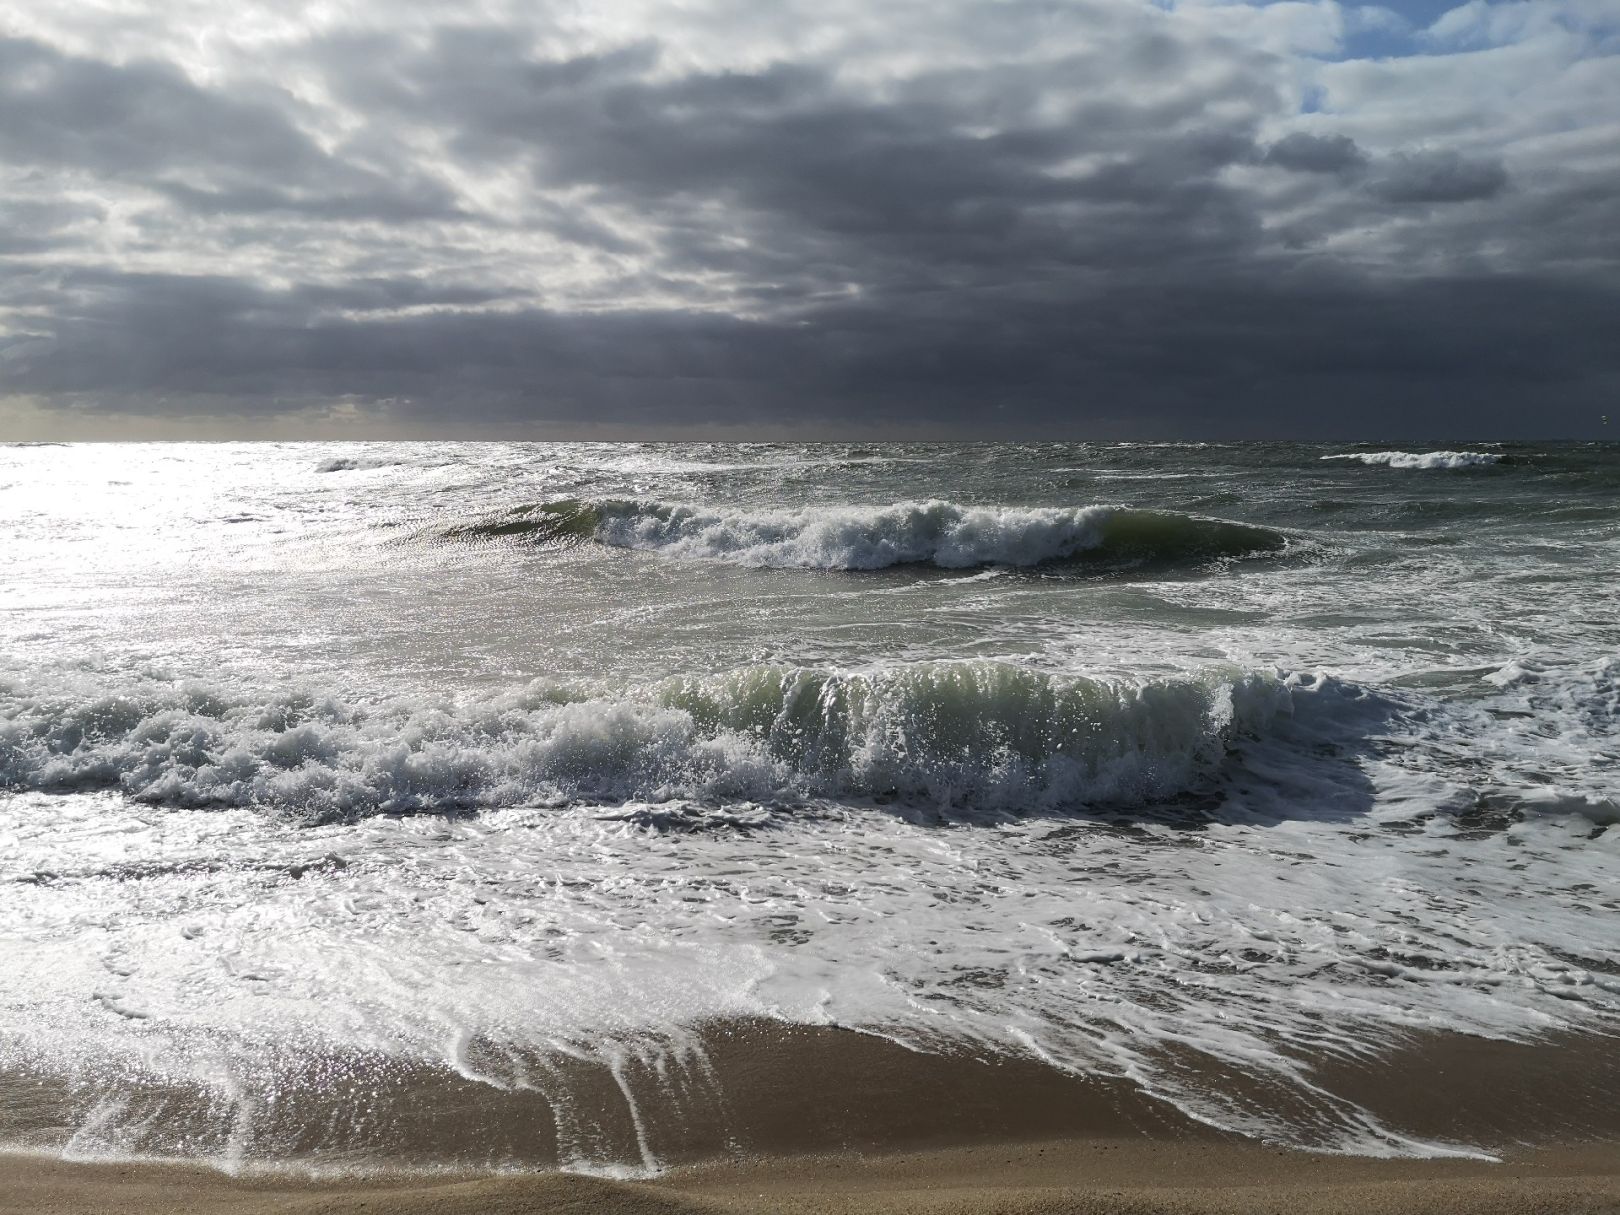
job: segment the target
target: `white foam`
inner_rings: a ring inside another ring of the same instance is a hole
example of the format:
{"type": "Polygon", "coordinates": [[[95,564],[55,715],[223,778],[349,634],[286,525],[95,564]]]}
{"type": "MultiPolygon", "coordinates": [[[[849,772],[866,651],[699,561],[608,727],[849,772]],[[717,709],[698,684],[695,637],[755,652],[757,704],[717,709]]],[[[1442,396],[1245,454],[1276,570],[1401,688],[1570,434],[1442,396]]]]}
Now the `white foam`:
{"type": "Polygon", "coordinates": [[[1084,554],[1115,552],[1122,556],[1204,560],[1281,549],[1287,542],[1278,533],[1244,524],[1168,512],[1149,512],[1104,505],[1076,507],[974,507],[935,499],[878,506],[825,506],[792,511],[737,511],[702,506],[635,501],[605,501],[588,505],[595,522],[594,539],[610,546],[651,551],[667,557],[722,561],[741,565],[839,570],[875,570],[903,564],[928,564],[951,569],[984,565],[1031,566],[1084,554]]]}
{"type": "Polygon", "coordinates": [[[1571,792],[1555,786],[1541,786],[1524,791],[1519,800],[1519,806],[1535,809],[1547,814],[1571,814],[1585,818],[1598,825],[1620,825],[1620,798],[1585,792],[1571,792]]]}
{"type": "Polygon", "coordinates": [[[1497,464],[1503,458],[1499,454],[1465,451],[1438,450],[1420,453],[1389,451],[1344,453],[1321,456],[1322,460],[1349,460],[1375,466],[1384,466],[1397,469],[1458,469],[1497,464]]]}
{"type": "Polygon", "coordinates": [[[1023,809],[1159,798],[1179,792],[1216,771],[1236,738],[1281,728],[1309,701],[1337,708],[1367,699],[1354,689],[1317,677],[1213,670],[1205,675],[1134,683],[1052,675],[1003,662],[901,664],[861,673],[763,666],[619,691],[539,681],[519,693],[459,704],[399,698],[374,704],[295,692],[264,696],[204,686],[136,682],[109,688],[66,675],[43,687],[0,683],[0,785],[36,790],[115,789],[142,801],[182,806],[256,806],[318,817],[516,805],[583,798],[752,798],[899,795],[942,806],[1023,809]]]}
{"type": "Polygon", "coordinates": [[[1593,661],[1572,661],[1545,654],[1525,654],[1482,676],[1482,681],[1498,690],[1480,704],[1466,727],[1476,743],[1473,761],[1491,773],[1491,785],[1508,792],[1513,806],[1539,815],[1578,815],[1598,825],[1620,822],[1620,804],[1615,795],[1620,773],[1620,657],[1593,661]]]}
{"type": "MultiPolygon", "coordinates": [[[[658,1067],[625,1065],[687,1053],[693,1025],[735,1016],[858,1027],[924,1050],[960,1045],[1029,1056],[1085,1074],[1128,1077],[1197,1118],[1232,1131],[1332,1150],[1402,1156],[1456,1150],[1402,1136],[1316,1087],[1308,1062],[1323,1049],[1368,1056],[1408,1030],[1447,1030],[1523,1040],[1563,1028],[1620,1028],[1620,922],[1589,893],[1615,886],[1615,843],[1548,817],[1482,836],[1432,809],[1440,790],[1415,790],[1397,764],[1343,762],[1334,777],[1315,751],[1258,739],[1241,749],[1221,814],[1190,831],[1159,819],[1024,818],[950,827],[881,809],[823,803],[763,816],[749,829],[669,823],[670,807],[499,810],[464,819],[381,817],[298,830],[250,809],[154,812],[115,797],[22,795],[13,805],[9,857],[29,881],[8,886],[0,918],[12,965],[0,969],[0,1064],[82,1069],[88,1092],[104,1096],[159,1081],[202,1087],[234,1142],[261,1158],[279,1146],[255,1129],[271,1111],[255,1095],[294,1095],[306,1060],[331,1052],[450,1067],[495,1093],[537,1088],[558,1104],[559,1150],[574,1167],[611,1168],[592,1110],[576,1108],[536,1061],[561,1052],[613,1067],[635,1135],[619,1161],[650,1171],[665,1157],[645,1105],[658,1067]],[[1196,1081],[1174,1061],[1200,1051],[1293,1095],[1277,1109],[1196,1081]],[[1357,810],[1357,785],[1384,810],[1357,810]]],[[[149,1102],[88,1108],[80,1150],[159,1151],[166,1125],[149,1102]]]]}
{"type": "Polygon", "coordinates": [[[666,511],[604,511],[596,536],[602,542],[621,547],[654,550],[669,556],[721,560],[754,566],[868,570],[908,563],[930,563],[950,569],[992,563],[1027,566],[1100,546],[1110,508],[1096,506],[1073,509],[968,508],[937,500],[880,507],[820,508],[786,512],[742,513],[679,505],[666,511]]]}

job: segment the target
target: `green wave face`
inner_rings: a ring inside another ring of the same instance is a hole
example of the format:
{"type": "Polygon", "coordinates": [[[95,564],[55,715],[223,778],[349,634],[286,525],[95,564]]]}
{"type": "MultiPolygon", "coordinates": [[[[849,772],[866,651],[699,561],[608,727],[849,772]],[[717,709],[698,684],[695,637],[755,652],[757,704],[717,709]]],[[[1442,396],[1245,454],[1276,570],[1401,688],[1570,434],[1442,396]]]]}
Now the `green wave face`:
{"type": "Polygon", "coordinates": [[[588,542],[593,538],[600,522],[599,506],[591,502],[578,499],[564,499],[558,501],[518,506],[499,516],[471,523],[453,526],[440,533],[442,538],[456,540],[489,540],[511,538],[523,538],[541,544],[565,546],[588,542]]]}
{"type": "MultiPolygon", "coordinates": [[[[923,772],[959,771],[976,766],[1043,765],[1057,760],[1094,775],[1122,760],[1152,756],[1155,762],[1197,763],[1224,748],[1233,685],[1218,679],[1186,679],[1127,685],[1079,677],[1054,677],[1036,670],[998,662],[911,665],[869,674],[773,666],[750,667],[719,676],[673,679],[657,688],[657,703],[688,714],[699,736],[737,735],[754,739],[775,759],[804,774],[865,773],[860,783],[874,792],[915,781],[923,772]]],[[[1253,691],[1248,681],[1238,681],[1246,695],[1253,691]]]]}
{"type": "Polygon", "coordinates": [[[1080,558],[1151,561],[1174,563],[1199,562],[1281,552],[1289,545],[1288,537],[1277,531],[1244,523],[1162,511],[1126,510],[1115,513],[1102,528],[1103,541],[1096,549],[1075,555],[1080,558]]]}

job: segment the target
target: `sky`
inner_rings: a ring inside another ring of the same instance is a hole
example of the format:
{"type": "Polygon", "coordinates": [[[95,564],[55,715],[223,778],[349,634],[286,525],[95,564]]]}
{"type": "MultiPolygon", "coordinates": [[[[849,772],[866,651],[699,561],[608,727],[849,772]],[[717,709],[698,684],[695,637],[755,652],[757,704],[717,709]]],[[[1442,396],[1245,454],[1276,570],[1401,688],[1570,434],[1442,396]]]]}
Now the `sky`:
{"type": "Polygon", "coordinates": [[[1384,5],[1196,0],[528,0],[235,0],[20,0],[0,12],[0,438],[1152,438],[1613,437],[1620,434],[1620,0],[1412,0],[1384,5]]]}

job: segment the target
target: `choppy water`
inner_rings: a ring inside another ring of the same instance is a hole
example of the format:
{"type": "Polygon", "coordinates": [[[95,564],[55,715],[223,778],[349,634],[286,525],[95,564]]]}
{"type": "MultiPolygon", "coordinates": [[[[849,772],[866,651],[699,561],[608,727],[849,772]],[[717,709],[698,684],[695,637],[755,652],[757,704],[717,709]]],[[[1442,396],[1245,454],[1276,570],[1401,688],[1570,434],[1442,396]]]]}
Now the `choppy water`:
{"type": "MultiPolygon", "coordinates": [[[[1407,1030],[1449,1029],[1510,1038],[1620,1026],[1620,445],[1148,445],[958,446],[261,444],[0,447],[0,1067],[73,1079],[70,1115],[6,1123],[71,1151],[190,1153],[238,1161],[286,1156],[263,1113],[310,1079],[288,1061],[366,1052],[402,1065],[446,1066],[495,1091],[530,1085],[536,1056],[674,1057],[691,1071],[695,1027],[726,1016],[854,1026],[927,1047],[963,1042],[1134,1081],[1198,1118],[1244,1132],[1345,1151],[1432,1152],[1312,1085],[1310,1056],[1376,1051],[1407,1030]],[[1288,1117],[1197,1081],[1188,1051],[1239,1064],[1295,1094],[1288,1117]],[[168,1084],[202,1093],[218,1134],[178,1137],[149,1093],[168,1084]]],[[[575,1109],[558,1114],[559,1158],[600,1167],[575,1109]]],[[[659,1146],[643,1136],[631,1165],[657,1167],[659,1146]]]]}

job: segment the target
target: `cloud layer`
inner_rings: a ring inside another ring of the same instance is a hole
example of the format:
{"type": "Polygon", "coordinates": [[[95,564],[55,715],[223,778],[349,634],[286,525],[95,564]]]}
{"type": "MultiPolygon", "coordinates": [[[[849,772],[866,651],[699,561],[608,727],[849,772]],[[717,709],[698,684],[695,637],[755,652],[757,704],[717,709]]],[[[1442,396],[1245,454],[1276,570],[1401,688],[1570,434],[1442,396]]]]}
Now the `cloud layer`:
{"type": "Polygon", "coordinates": [[[1605,0],[1385,7],[1093,0],[867,5],[618,2],[536,19],[534,6],[386,5],[160,6],[26,5],[0,43],[0,427],[88,438],[100,433],[639,434],[1154,435],[1589,434],[1619,389],[1620,20],[1605,0]]]}

